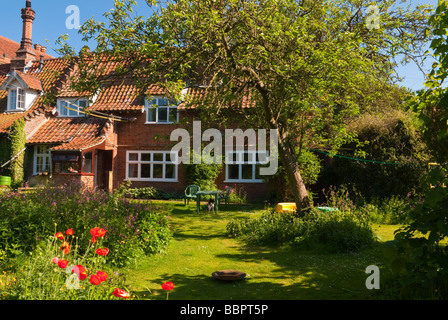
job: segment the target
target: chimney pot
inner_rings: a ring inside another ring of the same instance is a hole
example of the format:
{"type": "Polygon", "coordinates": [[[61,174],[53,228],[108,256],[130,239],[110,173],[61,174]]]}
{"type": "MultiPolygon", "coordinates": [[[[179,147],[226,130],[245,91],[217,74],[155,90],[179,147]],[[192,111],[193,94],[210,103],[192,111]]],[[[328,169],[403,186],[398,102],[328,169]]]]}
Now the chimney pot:
{"type": "Polygon", "coordinates": [[[41,51],[42,53],[46,53],[47,47],[43,46],[41,46],[41,51]]]}

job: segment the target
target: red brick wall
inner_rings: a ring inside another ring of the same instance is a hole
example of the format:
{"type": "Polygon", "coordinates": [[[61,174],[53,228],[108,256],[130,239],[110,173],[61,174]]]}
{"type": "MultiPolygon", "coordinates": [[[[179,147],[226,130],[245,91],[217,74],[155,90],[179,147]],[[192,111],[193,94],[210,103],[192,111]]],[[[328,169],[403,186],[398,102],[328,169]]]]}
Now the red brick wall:
{"type": "MultiPolygon", "coordinates": [[[[145,124],[146,118],[146,113],[144,113],[122,115],[124,116],[138,118],[133,122],[117,122],[117,128],[118,148],[116,156],[114,160],[114,188],[116,188],[125,181],[126,167],[126,151],[132,151],[145,150],[150,151],[165,150],[169,150],[178,143],[169,140],[172,131],[181,126],[172,124],[145,124]]],[[[225,178],[224,168],[217,181],[218,188],[224,190],[225,186],[229,185],[238,189],[242,188],[247,194],[248,200],[261,199],[265,199],[269,190],[269,186],[264,183],[228,183],[224,182],[225,178]]],[[[151,186],[171,193],[172,192],[183,194],[185,188],[188,184],[188,179],[185,170],[181,163],[178,170],[178,182],[151,182],[133,181],[132,187],[140,188],[151,186]]],[[[180,119],[187,117],[191,119],[195,115],[190,111],[180,111],[180,119]]],[[[201,130],[207,130],[205,126],[201,130]]]]}

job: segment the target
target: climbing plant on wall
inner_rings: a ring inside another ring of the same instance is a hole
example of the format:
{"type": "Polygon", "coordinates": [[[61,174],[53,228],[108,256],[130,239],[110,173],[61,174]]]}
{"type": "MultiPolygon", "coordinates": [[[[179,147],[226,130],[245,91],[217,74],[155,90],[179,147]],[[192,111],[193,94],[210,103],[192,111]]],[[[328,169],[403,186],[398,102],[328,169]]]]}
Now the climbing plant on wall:
{"type": "Polygon", "coordinates": [[[12,183],[14,185],[19,185],[23,182],[24,178],[24,166],[25,152],[22,152],[26,145],[25,120],[22,118],[14,122],[10,129],[10,137],[11,141],[10,152],[10,158],[13,159],[9,165],[12,183]]]}

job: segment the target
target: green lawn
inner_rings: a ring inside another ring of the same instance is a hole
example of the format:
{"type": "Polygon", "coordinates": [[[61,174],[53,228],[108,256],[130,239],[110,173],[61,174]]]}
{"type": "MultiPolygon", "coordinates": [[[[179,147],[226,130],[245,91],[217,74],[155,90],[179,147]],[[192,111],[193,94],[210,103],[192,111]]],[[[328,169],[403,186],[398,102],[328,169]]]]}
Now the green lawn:
{"type": "MultiPolygon", "coordinates": [[[[326,254],[300,250],[289,247],[272,247],[248,246],[240,240],[229,238],[226,233],[226,226],[229,220],[236,217],[255,216],[263,210],[261,206],[245,205],[223,205],[217,216],[204,210],[198,216],[193,203],[186,207],[180,202],[165,202],[157,204],[167,206],[172,218],[171,222],[174,232],[174,238],[166,253],[145,259],[138,267],[130,271],[127,281],[134,295],[141,299],[166,299],[166,295],[161,289],[161,284],[167,281],[175,282],[175,288],[169,295],[170,300],[178,299],[201,300],[229,300],[264,299],[269,300],[282,299],[378,299],[378,290],[368,290],[365,286],[366,277],[365,268],[370,265],[376,265],[387,272],[387,258],[380,247],[357,254],[326,254]],[[246,280],[237,282],[222,282],[211,277],[212,272],[223,269],[241,270],[247,274],[246,280]]],[[[398,226],[374,226],[383,242],[393,240],[393,233],[398,226]]]]}

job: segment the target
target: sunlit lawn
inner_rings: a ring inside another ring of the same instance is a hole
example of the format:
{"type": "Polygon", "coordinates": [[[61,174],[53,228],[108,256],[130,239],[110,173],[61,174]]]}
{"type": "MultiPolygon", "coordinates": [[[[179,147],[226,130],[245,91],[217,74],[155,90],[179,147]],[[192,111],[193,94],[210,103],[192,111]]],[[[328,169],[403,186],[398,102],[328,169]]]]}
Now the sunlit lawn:
{"type": "MultiPolygon", "coordinates": [[[[365,270],[368,265],[378,265],[384,273],[388,268],[388,259],[381,248],[370,249],[357,254],[327,254],[310,251],[305,251],[292,247],[275,247],[249,246],[237,239],[229,238],[226,233],[226,225],[231,218],[258,215],[264,210],[262,206],[244,205],[223,205],[217,216],[205,210],[198,215],[195,210],[195,205],[191,203],[186,207],[180,202],[163,202],[158,205],[167,205],[172,217],[171,221],[174,231],[174,238],[166,253],[145,259],[137,268],[130,271],[128,281],[134,294],[141,299],[166,299],[166,295],[161,289],[161,284],[167,281],[175,282],[175,288],[169,295],[170,300],[178,299],[199,300],[229,300],[264,299],[268,300],[307,299],[379,299],[378,290],[367,290],[365,284],[367,276],[365,270]],[[240,270],[247,274],[246,280],[237,282],[223,282],[212,278],[212,272],[224,269],[240,270]]],[[[393,233],[399,226],[376,225],[375,229],[381,240],[385,242],[393,239],[393,233]]]]}

